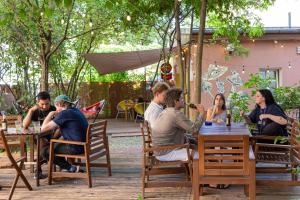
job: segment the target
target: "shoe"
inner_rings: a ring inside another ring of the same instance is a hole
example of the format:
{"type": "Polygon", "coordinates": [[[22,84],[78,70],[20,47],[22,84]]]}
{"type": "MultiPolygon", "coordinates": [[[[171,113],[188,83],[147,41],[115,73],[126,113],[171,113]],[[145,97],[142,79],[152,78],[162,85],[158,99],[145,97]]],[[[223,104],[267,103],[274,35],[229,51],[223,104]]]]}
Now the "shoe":
{"type": "Polygon", "coordinates": [[[84,172],[81,168],[80,170],[80,166],[76,166],[72,165],[69,170],[65,169],[60,170],[63,172],[76,173],[83,173],[84,172]]]}
{"type": "Polygon", "coordinates": [[[227,184],[209,184],[210,189],[211,188],[218,189],[226,189],[231,185],[227,184]]]}
{"type": "Polygon", "coordinates": [[[44,179],[48,177],[47,176],[46,174],[42,174],[42,170],[41,172],[40,170],[38,174],[36,173],[35,172],[34,179],[38,179],[36,178],[40,179],[44,179]]]}

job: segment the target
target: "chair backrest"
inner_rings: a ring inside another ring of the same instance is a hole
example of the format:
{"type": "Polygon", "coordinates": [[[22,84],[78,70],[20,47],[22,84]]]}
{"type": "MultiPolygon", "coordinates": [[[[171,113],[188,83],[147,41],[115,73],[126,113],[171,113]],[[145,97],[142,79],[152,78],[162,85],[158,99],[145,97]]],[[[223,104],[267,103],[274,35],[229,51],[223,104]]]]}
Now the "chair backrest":
{"type": "Polygon", "coordinates": [[[131,100],[124,100],[120,102],[117,104],[117,110],[121,111],[119,110],[123,111],[127,109],[128,109],[130,108],[126,105],[133,105],[130,107],[134,106],[134,102],[131,100]]]}
{"type": "Polygon", "coordinates": [[[202,135],[200,134],[198,138],[199,165],[199,176],[224,176],[237,175],[246,176],[250,174],[249,165],[249,136],[245,135],[226,136],[214,135],[202,135]]]}
{"type": "Polygon", "coordinates": [[[134,105],[134,109],[138,114],[143,115],[144,115],[145,109],[145,103],[138,103],[134,105]]]}
{"type": "Polygon", "coordinates": [[[15,121],[22,121],[22,116],[20,115],[9,115],[11,116],[6,116],[7,122],[7,127],[10,128],[15,127],[15,121]]]}
{"type": "MultiPolygon", "coordinates": [[[[1,143],[3,146],[6,154],[8,158],[11,163],[11,164],[15,163],[15,161],[11,153],[9,146],[7,142],[7,139],[6,138],[3,130],[0,130],[0,139],[1,143]]],[[[1,167],[1,162],[0,165],[1,167]]]]}
{"type": "Polygon", "coordinates": [[[143,145],[144,149],[151,147],[152,143],[151,131],[150,124],[146,121],[143,122],[145,123],[140,123],[141,133],[142,133],[143,145]]]}
{"type": "Polygon", "coordinates": [[[106,133],[107,122],[106,120],[103,120],[89,124],[87,131],[87,136],[86,134],[87,141],[86,141],[89,148],[89,152],[88,152],[90,160],[91,161],[95,160],[105,155],[107,155],[106,154],[108,147],[108,139],[106,133]]]}
{"type": "Polygon", "coordinates": [[[286,115],[291,118],[293,118],[297,121],[299,121],[299,109],[295,109],[297,108],[293,109],[289,109],[285,111],[286,115]]]}

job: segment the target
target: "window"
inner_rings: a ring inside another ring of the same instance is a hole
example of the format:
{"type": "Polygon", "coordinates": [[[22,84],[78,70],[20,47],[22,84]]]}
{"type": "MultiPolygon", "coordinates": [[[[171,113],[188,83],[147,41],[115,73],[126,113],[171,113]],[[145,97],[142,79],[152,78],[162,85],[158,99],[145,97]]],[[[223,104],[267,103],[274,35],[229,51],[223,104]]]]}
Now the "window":
{"type": "Polygon", "coordinates": [[[260,69],[260,76],[265,79],[266,78],[268,77],[273,79],[272,84],[271,82],[270,88],[275,88],[279,87],[279,69],[272,69],[262,68],[264,69],[260,69]]]}

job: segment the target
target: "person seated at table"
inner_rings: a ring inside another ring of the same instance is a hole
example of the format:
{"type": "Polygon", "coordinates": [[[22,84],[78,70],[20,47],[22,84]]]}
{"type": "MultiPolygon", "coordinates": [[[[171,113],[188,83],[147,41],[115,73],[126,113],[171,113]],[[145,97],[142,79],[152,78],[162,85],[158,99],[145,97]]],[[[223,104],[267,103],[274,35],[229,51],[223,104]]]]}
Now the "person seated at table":
{"type": "Polygon", "coordinates": [[[246,115],[242,110],[241,115],[241,116],[245,118],[246,122],[251,123],[255,123],[259,132],[260,135],[283,136],[287,136],[287,132],[286,128],[287,122],[287,117],[285,113],[281,107],[276,103],[272,94],[270,90],[266,89],[262,89],[257,91],[255,97],[255,101],[256,105],[254,110],[248,115],[246,115]]]}
{"type": "MultiPolygon", "coordinates": [[[[196,105],[198,114],[199,112],[200,114],[194,123],[186,117],[179,109],[184,108],[184,98],[181,90],[176,88],[171,88],[166,94],[165,102],[167,107],[166,109],[162,111],[152,125],[152,132],[153,146],[163,146],[183,144],[186,142],[185,137],[186,133],[198,134],[199,129],[202,125],[204,120],[204,107],[201,105],[196,105]]],[[[184,161],[188,160],[187,153],[186,149],[176,149],[176,150],[156,152],[156,158],[161,161],[176,161],[180,160],[184,161]]],[[[198,158],[198,152],[195,152],[194,158],[198,158]]]]}
{"type": "MultiPolygon", "coordinates": [[[[44,122],[42,126],[42,131],[47,131],[59,128],[61,132],[62,137],[64,140],[84,142],[86,141],[86,133],[88,125],[88,122],[84,115],[76,108],[72,107],[72,103],[69,97],[65,95],[60,95],[55,98],[54,103],[55,101],[56,110],[49,113],[44,122]]],[[[79,154],[84,153],[83,146],[77,145],[66,144],[56,143],[54,146],[54,153],[73,154],[79,154]]],[[[63,171],[70,172],[80,172],[79,166],[74,166],[65,160],[65,158],[59,157],[54,157],[54,164],[58,165],[63,171]]],[[[49,160],[49,147],[45,147],[42,151],[45,159],[49,160]]]]}
{"type": "Polygon", "coordinates": [[[221,93],[220,93],[216,95],[213,102],[213,107],[209,108],[208,108],[207,112],[206,121],[221,123],[222,122],[226,122],[226,109],[225,98],[223,94],[221,93]]]}
{"type": "MultiPolygon", "coordinates": [[[[23,120],[23,128],[28,129],[32,121],[39,121],[41,125],[49,113],[56,110],[56,108],[52,105],[51,104],[50,94],[46,91],[38,92],[36,105],[35,105],[29,109],[26,116],[23,120]]],[[[41,138],[40,143],[40,147],[41,149],[48,145],[49,145],[49,141],[52,137],[52,133],[43,138],[41,138]]],[[[46,176],[44,176],[40,173],[41,174],[34,174],[36,179],[38,175],[40,179],[46,178],[46,176]]],[[[41,160],[41,164],[45,163],[47,161],[42,159],[41,160]]]]}
{"type": "Polygon", "coordinates": [[[23,121],[23,126],[26,130],[29,127],[32,121],[40,121],[41,125],[42,124],[47,115],[52,111],[54,111],[57,109],[52,105],[50,103],[50,96],[48,92],[44,91],[40,92],[36,97],[37,97],[37,101],[36,105],[35,105],[29,109],[27,114],[23,121]]]}
{"type": "Polygon", "coordinates": [[[152,89],[152,90],[154,97],[153,99],[147,108],[144,115],[145,119],[150,125],[150,127],[152,127],[152,123],[156,120],[158,116],[163,110],[163,104],[164,104],[167,91],[170,89],[169,85],[163,82],[157,82],[152,89]]]}

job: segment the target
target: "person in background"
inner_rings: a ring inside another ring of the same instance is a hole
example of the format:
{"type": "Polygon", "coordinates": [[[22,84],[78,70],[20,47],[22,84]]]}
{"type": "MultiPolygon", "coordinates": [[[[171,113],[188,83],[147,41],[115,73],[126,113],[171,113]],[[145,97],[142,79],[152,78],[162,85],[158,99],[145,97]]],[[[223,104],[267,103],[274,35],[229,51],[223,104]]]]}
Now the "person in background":
{"type": "Polygon", "coordinates": [[[259,132],[259,134],[263,135],[282,136],[287,136],[287,132],[286,128],[287,122],[287,117],[282,108],[276,103],[272,94],[270,90],[264,89],[262,89],[257,91],[255,97],[255,101],[256,105],[254,110],[248,115],[246,115],[242,110],[241,115],[248,123],[255,123],[259,132]]]}
{"type": "MultiPolygon", "coordinates": [[[[73,141],[86,142],[86,133],[88,125],[88,122],[84,115],[76,108],[72,107],[72,103],[69,97],[65,95],[61,95],[56,97],[54,101],[55,103],[56,111],[50,112],[44,121],[41,129],[43,132],[48,131],[59,128],[62,136],[64,140],[73,141]]],[[[84,149],[82,145],[77,145],[57,143],[54,146],[54,153],[73,154],[80,154],[84,153],[84,149]]],[[[75,166],[70,164],[65,158],[59,157],[54,157],[54,164],[58,165],[63,171],[74,173],[75,172],[80,172],[79,166],[75,166]]],[[[49,160],[49,146],[42,150],[44,159],[49,160]]]]}
{"type": "Polygon", "coordinates": [[[154,97],[153,99],[146,110],[144,115],[145,119],[150,125],[151,128],[152,126],[152,125],[158,116],[163,110],[163,104],[164,104],[167,91],[170,89],[169,85],[163,82],[159,82],[157,83],[156,83],[152,89],[152,90],[154,97]]]}
{"type": "Polygon", "coordinates": [[[220,123],[221,122],[225,122],[226,120],[226,109],[225,98],[223,94],[220,93],[216,95],[213,102],[213,107],[209,108],[208,107],[206,120],[208,121],[220,123]]]}
{"type": "MultiPolygon", "coordinates": [[[[197,134],[205,119],[205,113],[204,108],[201,104],[196,105],[196,110],[199,114],[199,115],[194,123],[186,117],[185,114],[180,111],[185,106],[184,102],[184,98],[181,90],[176,88],[172,88],[166,93],[166,97],[165,101],[167,108],[161,112],[157,118],[152,125],[152,136],[153,146],[164,146],[182,144],[188,142],[186,139],[186,133],[197,134]]],[[[186,149],[178,149],[174,150],[169,150],[157,152],[155,154],[156,158],[161,161],[175,161],[180,160],[184,161],[188,160],[187,153],[186,149]]],[[[194,158],[198,158],[198,152],[195,151],[194,158]]]]}

